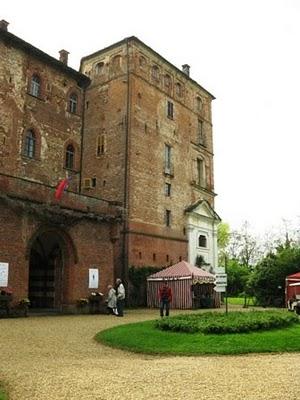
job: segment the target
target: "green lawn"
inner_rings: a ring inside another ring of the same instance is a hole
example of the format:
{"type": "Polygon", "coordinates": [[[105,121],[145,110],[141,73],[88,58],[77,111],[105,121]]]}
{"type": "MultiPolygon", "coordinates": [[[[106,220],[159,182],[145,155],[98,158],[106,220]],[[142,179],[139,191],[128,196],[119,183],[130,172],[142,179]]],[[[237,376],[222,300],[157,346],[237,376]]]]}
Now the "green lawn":
{"type": "Polygon", "coordinates": [[[8,400],[8,396],[7,396],[5,391],[4,390],[1,386],[2,386],[0,382],[0,400],[8,400]]]}
{"type": "MultiPolygon", "coordinates": [[[[228,297],[228,304],[235,305],[239,305],[244,306],[244,297],[228,297]]],[[[250,306],[255,306],[255,298],[247,298],[247,305],[250,306]]],[[[225,298],[224,301],[225,303],[225,298]]]]}
{"type": "Polygon", "coordinates": [[[95,336],[96,340],[104,343],[110,346],[132,351],[153,354],[188,355],[223,354],[237,354],[252,353],[275,352],[300,351],[300,324],[295,324],[288,328],[257,332],[234,334],[213,334],[207,335],[199,333],[181,333],[157,330],[154,326],[154,321],[146,321],[146,322],[124,325],[116,327],[100,332],[95,336]]]}

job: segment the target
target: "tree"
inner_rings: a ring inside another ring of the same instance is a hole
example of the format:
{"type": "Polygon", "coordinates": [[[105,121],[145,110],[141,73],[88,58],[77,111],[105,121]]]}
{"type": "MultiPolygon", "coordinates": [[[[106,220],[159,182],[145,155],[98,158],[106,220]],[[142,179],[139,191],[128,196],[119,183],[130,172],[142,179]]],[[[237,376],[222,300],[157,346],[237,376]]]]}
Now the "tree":
{"type": "Polygon", "coordinates": [[[228,223],[221,222],[218,226],[217,231],[218,254],[218,257],[219,265],[225,265],[225,261],[227,254],[226,250],[230,240],[230,228],[228,223]]]}
{"type": "Polygon", "coordinates": [[[300,267],[300,247],[293,245],[289,242],[286,243],[279,246],[276,251],[268,254],[258,263],[249,281],[249,287],[253,292],[260,305],[267,306],[279,306],[284,304],[284,296],[285,280],[286,276],[299,271],[300,267]]]}
{"type": "Polygon", "coordinates": [[[228,260],[227,265],[227,291],[230,296],[238,296],[245,292],[246,287],[248,279],[249,279],[250,271],[246,266],[240,265],[237,260],[228,260]]]}
{"type": "Polygon", "coordinates": [[[238,260],[241,265],[245,266],[250,269],[251,269],[260,257],[261,255],[261,251],[257,239],[254,235],[250,233],[250,227],[249,223],[245,220],[240,231],[233,231],[230,236],[230,240],[227,249],[228,254],[230,259],[238,260]]]}

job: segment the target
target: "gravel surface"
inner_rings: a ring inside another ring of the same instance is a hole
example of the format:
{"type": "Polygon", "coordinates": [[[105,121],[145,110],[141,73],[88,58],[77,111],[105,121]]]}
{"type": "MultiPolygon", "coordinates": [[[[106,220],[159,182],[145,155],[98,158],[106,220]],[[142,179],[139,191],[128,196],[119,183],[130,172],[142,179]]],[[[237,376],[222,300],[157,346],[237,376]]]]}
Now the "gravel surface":
{"type": "Polygon", "coordinates": [[[74,400],[161,399],[208,400],[212,399],[235,400],[283,400],[300,400],[300,395],[300,353],[261,355],[235,356],[177,357],[166,357],[135,354],[105,347],[93,340],[94,335],[101,330],[119,324],[157,318],[157,310],[136,310],[127,312],[123,319],[102,315],[62,316],[35,317],[0,320],[0,379],[6,383],[10,394],[10,400],[74,400]]]}

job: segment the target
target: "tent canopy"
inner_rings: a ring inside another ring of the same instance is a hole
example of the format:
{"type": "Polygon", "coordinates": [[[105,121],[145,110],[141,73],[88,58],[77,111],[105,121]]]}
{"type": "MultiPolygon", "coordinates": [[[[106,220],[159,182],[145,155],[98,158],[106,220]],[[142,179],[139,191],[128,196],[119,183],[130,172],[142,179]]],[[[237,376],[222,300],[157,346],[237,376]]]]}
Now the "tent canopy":
{"type": "Polygon", "coordinates": [[[185,261],[181,261],[181,262],[164,269],[163,270],[151,275],[146,279],[150,281],[153,280],[161,280],[190,279],[201,282],[214,283],[215,279],[214,275],[198,267],[192,265],[185,261]]]}

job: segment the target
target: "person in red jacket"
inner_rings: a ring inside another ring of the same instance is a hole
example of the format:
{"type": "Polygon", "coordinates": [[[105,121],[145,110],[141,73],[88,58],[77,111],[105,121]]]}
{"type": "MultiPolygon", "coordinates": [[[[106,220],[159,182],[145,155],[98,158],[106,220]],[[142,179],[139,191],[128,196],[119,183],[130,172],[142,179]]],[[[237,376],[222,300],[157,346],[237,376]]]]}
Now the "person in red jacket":
{"type": "Polygon", "coordinates": [[[165,309],[165,316],[169,316],[170,303],[172,300],[172,292],[170,287],[168,287],[168,283],[167,281],[163,281],[163,287],[162,285],[159,289],[160,310],[160,316],[163,317],[164,315],[164,307],[165,309]]]}

